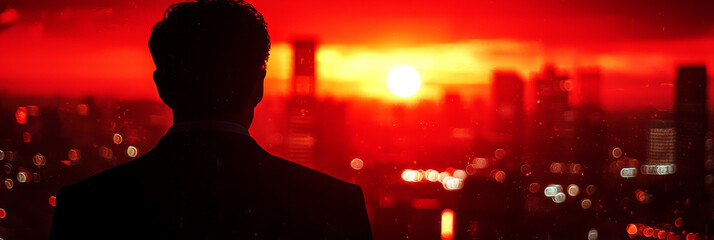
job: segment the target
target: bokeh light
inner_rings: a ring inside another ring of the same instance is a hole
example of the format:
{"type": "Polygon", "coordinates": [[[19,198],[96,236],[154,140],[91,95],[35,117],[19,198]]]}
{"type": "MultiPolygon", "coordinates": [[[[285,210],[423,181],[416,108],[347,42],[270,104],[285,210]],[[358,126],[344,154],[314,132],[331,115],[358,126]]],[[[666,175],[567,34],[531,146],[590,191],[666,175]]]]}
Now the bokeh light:
{"type": "Polygon", "coordinates": [[[129,146],[127,149],[127,154],[128,156],[133,158],[137,156],[138,154],[138,150],[137,148],[133,146],[129,146]]]}
{"type": "Polygon", "coordinates": [[[355,158],[351,160],[350,165],[354,170],[361,170],[363,168],[364,164],[363,160],[359,158],[355,158]]]}

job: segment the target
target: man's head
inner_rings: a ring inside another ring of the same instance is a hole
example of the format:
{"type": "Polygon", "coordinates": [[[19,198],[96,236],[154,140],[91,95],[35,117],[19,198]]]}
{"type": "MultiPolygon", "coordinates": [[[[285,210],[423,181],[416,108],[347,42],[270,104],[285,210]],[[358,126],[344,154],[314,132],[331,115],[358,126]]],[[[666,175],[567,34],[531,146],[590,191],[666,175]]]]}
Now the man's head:
{"type": "Polygon", "coordinates": [[[185,2],[174,4],[167,9],[162,20],[154,26],[149,41],[149,48],[157,69],[154,73],[154,79],[162,100],[177,113],[201,115],[208,118],[219,116],[248,109],[252,110],[262,99],[266,63],[270,48],[270,41],[265,21],[260,13],[251,5],[242,1],[216,0],[200,0],[196,2],[185,2]]]}

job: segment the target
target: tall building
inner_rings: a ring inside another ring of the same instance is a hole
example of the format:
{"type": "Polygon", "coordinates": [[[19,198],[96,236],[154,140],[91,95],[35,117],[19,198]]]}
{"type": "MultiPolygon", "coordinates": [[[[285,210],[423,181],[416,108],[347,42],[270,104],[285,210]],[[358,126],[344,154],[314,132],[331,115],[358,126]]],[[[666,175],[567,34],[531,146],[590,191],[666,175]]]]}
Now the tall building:
{"type": "Polygon", "coordinates": [[[315,41],[294,41],[294,75],[292,81],[292,86],[291,97],[288,101],[287,106],[287,122],[288,126],[287,139],[287,155],[288,159],[309,167],[314,167],[315,158],[316,128],[317,102],[315,96],[315,41]]]}
{"type": "Polygon", "coordinates": [[[705,200],[704,178],[707,170],[703,167],[705,160],[705,137],[707,129],[707,75],[705,66],[683,66],[678,68],[677,74],[675,95],[676,99],[675,106],[676,148],[677,173],[681,184],[678,189],[681,197],[689,200],[687,205],[682,210],[685,219],[691,219],[685,223],[685,229],[693,231],[703,231],[705,222],[712,218],[705,200]]]}
{"type": "Polygon", "coordinates": [[[495,107],[494,124],[494,131],[503,133],[506,141],[511,142],[519,141],[522,137],[524,112],[523,97],[524,84],[520,77],[515,72],[509,71],[498,71],[494,73],[492,89],[492,101],[495,107]]]}
{"type": "Polygon", "coordinates": [[[577,73],[578,89],[581,95],[581,100],[577,109],[576,146],[575,159],[586,167],[584,171],[587,184],[594,184],[598,182],[603,168],[604,160],[607,155],[606,136],[605,131],[607,124],[605,120],[600,101],[601,77],[601,72],[599,67],[595,66],[578,68],[577,73]]]}
{"type": "Polygon", "coordinates": [[[662,120],[656,119],[650,121],[650,125],[648,133],[646,153],[647,151],[647,157],[645,163],[641,169],[641,173],[648,175],[666,175],[673,174],[676,168],[675,166],[676,160],[676,150],[677,140],[675,125],[674,121],[668,120],[662,120]]]}
{"type": "Polygon", "coordinates": [[[531,137],[531,146],[534,153],[536,163],[549,165],[554,160],[561,162],[568,162],[573,159],[574,151],[574,126],[575,114],[571,109],[568,102],[569,93],[572,89],[573,85],[568,76],[559,75],[553,66],[547,66],[542,74],[535,79],[536,95],[536,103],[533,126],[533,134],[531,137]]]}

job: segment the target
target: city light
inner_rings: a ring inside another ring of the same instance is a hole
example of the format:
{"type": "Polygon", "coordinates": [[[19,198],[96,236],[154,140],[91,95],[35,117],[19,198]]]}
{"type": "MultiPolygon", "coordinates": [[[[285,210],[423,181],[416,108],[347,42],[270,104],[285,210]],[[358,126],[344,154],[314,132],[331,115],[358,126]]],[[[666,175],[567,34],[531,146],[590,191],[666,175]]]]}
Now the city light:
{"type": "Polygon", "coordinates": [[[25,131],[25,132],[22,133],[22,136],[23,142],[27,143],[31,142],[32,138],[32,136],[30,132],[25,131]]]}
{"type": "Polygon", "coordinates": [[[633,178],[637,176],[637,169],[635,168],[622,168],[620,171],[620,176],[623,178],[633,178]]]}
{"type": "Polygon", "coordinates": [[[598,233],[597,229],[593,228],[589,230],[588,235],[588,240],[597,240],[598,238],[598,233]]]}
{"type": "Polygon", "coordinates": [[[462,179],[466,179],[467,175],[466,171],[459,169],[460,170],[455,170],[453,174],[453,177],[462,179]]]}
{"type": "Polygon", "coordinates": [[[15,113],[15,117],[18,124],[26,124],[27,122],[27,108],[25,107],[18,107],[15,113]]]}
{"type": "Polygon", "coordinates": [[[562,192],[562,186],[557,184],[549,184],[544,190],[544,195],[547,197],[553,197],[557,194],[562,192]]]}
{"type": "Polygon", "coordinates": [[[632,235],[636,235],[638,233],[638,229],[636,225],[634,224],[628,224],[626,230],[627,234],[632,235]]]}
{"type": "Polygon", "coordinates": [[[499,160],[501,160],[505,158],[506,156],[506,151],[503,149],[499,148],[494,151],[494,157],[499,160]]]}
{"type": "Polygon", "coordinates": [[[22,172],[22,171],[17,173],[17,178],[18,182],[23,183],[27,182],[29,180],[30,176],[31,175],[27,172],[22,172]]]}
{"type": "Polygon", "coordinates": [[[441,218],[441,239],[444,240],[450,240],[454,238],[454,223],[455,215],[453,210],[449,209],[445,209],[442,211],[441,218]]]}
{"type": "Polygon", "coordinates": [[[478,169],[482,169],[487,167],[488,165],[488,161],[486,158],[482,158],[478,157],[480,158],[474,158],[472,163],[474,168],[478,169]]]}
{"type": "Polygon", "coordinates": [[[14,181],[12,179],[6,178],[5,178],[3,182],[4,187],[9,190],[13,189],[14,185],[14,181]]]}
{"type": "Polygon", "coordinates": [[[566,195],[564,193],[560,192],[558,193],[556,193],[552,198],[553,202],[558,203],[563,203],[566,199],[566,195]]]}
{"type": "Polygon", "coordinates": [[[127,155],[132,158],[137,156],[138,154],[138,150],[137,148],[133,146],[129,146],[127,149],[127,155]]]}
{"type": "Polygon", "coordinates": [[[586,188],[586,194],[588,195],[592,195],[596,192],[597,188],[595,185],[588,185],[586,188]]]}
{"type": "Polygon", "coordinates": [[[77,149],[70,149],[68,152],[68,159],[71,161],[76,161],[80,159],[81,157],[80,151],[77,149]]]}
{"type": "Polygon", "coordinates": [[[354,170],[361,170],[363,168],[364,164],[363,160],[362,160],[359,158],[355,158],[351,160],[350,165],[354,170]]]}
{"type": "Polygon", "coordinates": [[[425,177],[428,181],[432,182],[436,182],[439,181],[439,173],[438,171],[431,169],[427,169],[429,170],[425,171],[425,177]]]}
{"type": "Polygon", "coordinates": [[[33,156],[33,164],[39,167],[41,167],[45,165],[46,164],[46,160],[45,156],[39,153],[38,153],[33,156]]]}
{"type": "Polygon", "coordinates": [[[123,136],[118,133],[116,133],[114,134],[112,139],[114,144],[118,144],[117,145],[122,143],[123,141],[123,136]]]}
{"type": "Polygon", "coordinates": [[[77,111],[78,115],[85,116],[89,114],[89,108],[87,104],[77,104],[77,111]]]}
{"type": "Polygon", "coordinates": [[[497,182],[502,183],[506,180],[507,176],[505,172],[501,170],[493,170],[496,172],[493,172],[493,179],[497,182]]]}
{"type": "Polygon", "coordinates": [[[581,207],[584,209],[588,209],[592,207],[592,201],[589,199],[586,198],[581,201],[581,207]]]}
{"type": "Polygon", "coordinates": [[[51,207],[52,205],[53,207],[56,206],[56,197],[54,196],[50,196],[48,200],[48,201],[51,207]]]}
{"type": "Polygon", "coordinates": [[[444,189],[451,191],[459,190],[463,188],[464,183],[464,179],[453,177],[445,177],[443,181],[443,185],[444,189]]]}
{"type": "Polygon", "coordinates": [[[577,185],[573,184],[572,184],[568,186],[567,191],[568,195],[574,197],[578,195],[580,191],[580,189],[577,185]]]}
{"type": "Polygon", "coordinates": [[[538,183],[530,183],[529,186],[529,191],[532,193],[537,193],[540,189],[540,184],[538,183]]]}

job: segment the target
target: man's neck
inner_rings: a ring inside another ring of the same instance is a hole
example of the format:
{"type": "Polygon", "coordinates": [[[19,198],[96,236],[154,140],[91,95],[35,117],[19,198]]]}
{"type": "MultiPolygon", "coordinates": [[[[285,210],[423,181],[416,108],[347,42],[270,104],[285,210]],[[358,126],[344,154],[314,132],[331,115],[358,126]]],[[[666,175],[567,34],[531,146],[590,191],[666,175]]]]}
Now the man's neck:
{"type": "Polygon", "coordinates": [[[236,123],[241,125],[248,129],[251,125],[253,118],[253,109],[249,109],[251,110],[240,111],[217,115],[195,114],[189,114],[179,111],[173,111],[173,122],[174,124],[190,122],[203,121],[223,121],[236,123]]]}

